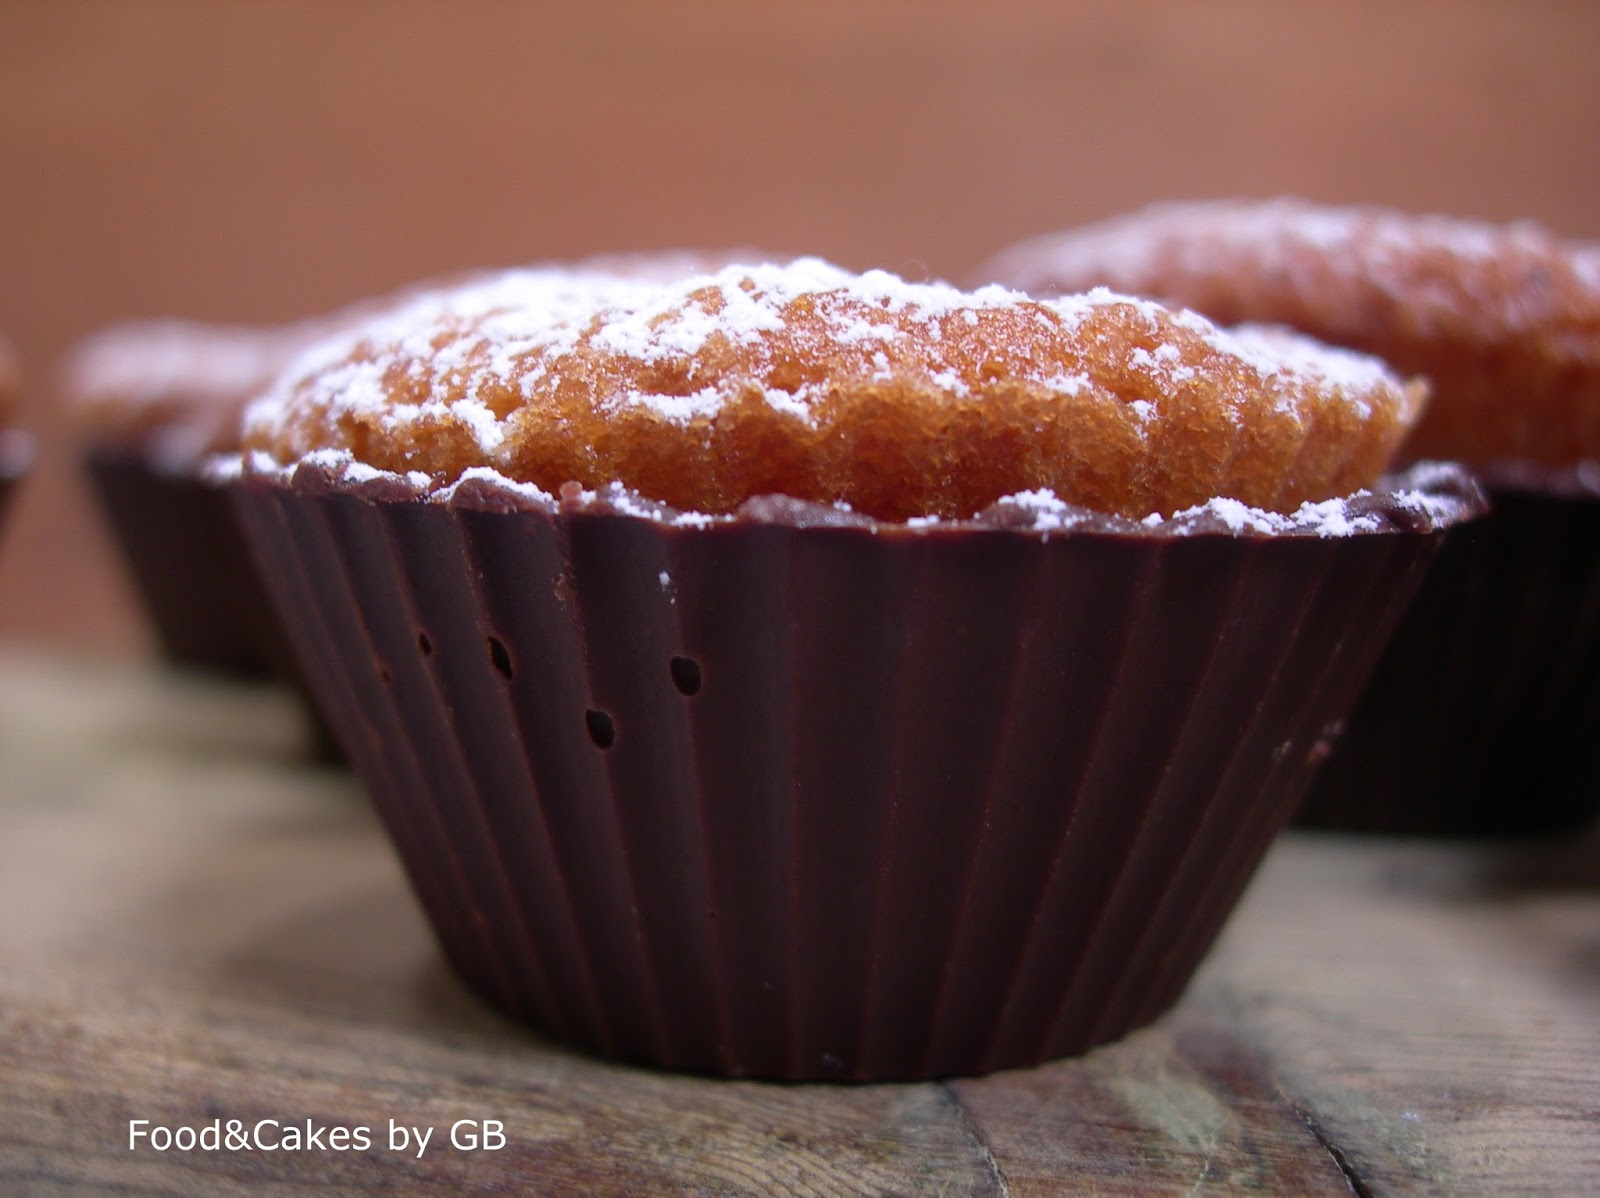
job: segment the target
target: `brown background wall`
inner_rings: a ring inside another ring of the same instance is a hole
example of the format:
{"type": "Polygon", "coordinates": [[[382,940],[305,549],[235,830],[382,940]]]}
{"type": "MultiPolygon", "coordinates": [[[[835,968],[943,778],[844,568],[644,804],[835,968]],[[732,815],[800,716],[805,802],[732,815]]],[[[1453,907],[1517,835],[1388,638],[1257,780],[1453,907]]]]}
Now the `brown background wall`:
{"type": "Polygon", "coordinates": [[[0,635],[123,653],[148,644],[76,478],[49,387],[57,355],[76,337],[110,319],[166,314],[239,321],[278,321],[451,269],[617,249],[748,244],[912,271],[959,272],[1007,240],[1164,198],[1281,192],[1507,219],[1531,216],[1569,235],[1600,238],[1600,5],[1514,0],[1280,2],[1276,0],[1048,2],[571,3],[141,0],[0,0],[0,325],[19,346],[29,378],[25,417],[45,435],[44,460],[9,516],[0,554],[0,635]]]}

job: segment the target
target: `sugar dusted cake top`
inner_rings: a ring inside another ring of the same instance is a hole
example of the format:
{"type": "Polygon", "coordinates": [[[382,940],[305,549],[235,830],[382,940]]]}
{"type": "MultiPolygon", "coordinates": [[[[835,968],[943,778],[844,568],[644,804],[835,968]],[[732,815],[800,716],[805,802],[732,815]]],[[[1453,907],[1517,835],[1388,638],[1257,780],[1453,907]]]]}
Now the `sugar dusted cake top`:
{"type": "Polygon", "coordinates": [[[1434,399],[1405,451],[1407,457],[1455,458],[1482,465],[1510,458],[1563,464],[1600,457],[1600,250],[1565,241],[1529,222],[1505,225],[1439,216],[1418,216],[1372,207],[1331,207],[1290,199],[1166,204],[1011,247],[974,272],[974,280],[998,281],[1044,296],[1102,284],[1192,307],[1219,321],[1283,323],[1322,340],[1376,354],[1402,372],[1428,378],[1434,399]]]}
{"type": "Polygon", "coordinates": [[[427,296],[304,352],[247,414],[245,446],[281,465],[331,451],[371,469],[428,477],[442,489],[476,468],[552,492],[569,482],[598,488],[616,483],[679,509],[715,514],[765,493],[842,505],[880,518],[967,517],[1007,495],[1044,489],[1064,501],[1133,517],[1184,509],[1222,495],[1273,512],[1346,494],[1373,481],[1422,407],[1423,393],[1373,360],[1270,330],[1225,331],[1196,315],[1103,290],[1043,301],[993,286],[972,292],[804,259],[781,265],[734,266],[672,282],[629,280],[556,270],[512,272],[427,296]]]}

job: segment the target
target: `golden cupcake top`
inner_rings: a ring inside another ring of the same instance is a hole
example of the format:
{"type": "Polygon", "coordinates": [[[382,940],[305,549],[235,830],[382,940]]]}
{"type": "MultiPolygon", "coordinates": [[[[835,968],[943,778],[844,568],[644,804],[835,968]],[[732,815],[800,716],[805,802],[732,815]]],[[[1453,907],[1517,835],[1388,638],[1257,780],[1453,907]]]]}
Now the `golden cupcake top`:
{"type": "Polygon", "coordinates": [[[881,519],[964,518],[1019,492],[1133,517],[1178,511],[1220,496],[1277,513],[1346,494],[1375,481],[1423,405],[1423,392],[1372,360],[1278,332],[1221,329],[1199,316],[1105,290],[1042,301],[994,286],[970,293],[942,284],[912,284],[880,270],[857,275],[811,258],[782,265],[737,266],[666,284],[561,271],[523,271],[426,297],[304,353],[247,413],[244,447],[280,465],[340,454],[362,469],[425,477],[437,489],[482,471],[545,490],[614,485],[685,511],[718,515],[767,493],[844,506],[881,519]]]}
{"type": "Polygon", "coordinates": [[[1325,207],[1288,199],[1168,204],[1015,246],[992,259],[973,276],[1046,296],[1102,284],[1192,307],[1219,321],[1279,322],[1326,341],[1378,355],[1403,373],[1426,377],[1433,400],[1404,452],[1408,458],[1456,458],[1481,466],[1511,458],[1557,464],[1600,458],[1600,250],[1564,241],[1532,223],[1501,225],[1436,216],[1414,216],[1372,207],[1325,207]]]}

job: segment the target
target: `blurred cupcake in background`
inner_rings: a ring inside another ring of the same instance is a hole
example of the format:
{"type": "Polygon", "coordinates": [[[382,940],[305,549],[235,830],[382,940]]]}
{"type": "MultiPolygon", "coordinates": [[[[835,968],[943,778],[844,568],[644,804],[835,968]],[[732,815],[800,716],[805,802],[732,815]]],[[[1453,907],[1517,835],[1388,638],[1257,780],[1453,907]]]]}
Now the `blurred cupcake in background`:
{"type": "Polygon", "coordinates": [[[1170,204],[1010,247],[974,272],[974,281],[996,281],[1045,295],[1105,284],[1187,305],[1220,321],[1278,322],[1332,343],[1362,349],[1430,382],[1434,400],[1401,451],[1406,460],[1451,459],[1471,465],[1489,489],[1494,515],[1454,532],[1299,817],[1301,822],[1330,828],[1428,834],[1532,834],[1580,828],[1600,810],[1600,255],[1529,223],[1508,225],[1280,200],[1170,204]]]}
{"type": "Polygon", "coordinates": [[[313,326],[247,327],[169,320],[116,325],[93,335],[72,349],[61,376],[61,392],[73,411],[85,470],[166,658],[177,664],[248,676],[281,674],[291,658],[263,586],[224,494],[201,477],[198,465],[208,454],[238,449],[242,409],[314,334],[313,326]]]}

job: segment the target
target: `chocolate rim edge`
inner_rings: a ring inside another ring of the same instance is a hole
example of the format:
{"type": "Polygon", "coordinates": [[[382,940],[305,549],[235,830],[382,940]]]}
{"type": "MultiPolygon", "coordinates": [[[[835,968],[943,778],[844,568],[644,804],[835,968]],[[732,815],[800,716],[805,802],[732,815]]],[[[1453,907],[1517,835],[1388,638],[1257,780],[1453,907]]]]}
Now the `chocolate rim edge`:
{"type": "Polygon", "coordinates": [[[1265,513],[1231,500],[1219,500],[1165,517],[1153,515],[1140,521],[1028,493],[1004,497],[969,519],[914,519],[903,522],[882,520],[844,508],[781,495],[754,496],[728,515],[686,513],[616,484],[594,492],[569,482],[557,496],[504,478],[489,469],[470,471],[454,484],[440,488],[425,474],[403,476],[345,460],[309,459],[284,467],[262,454],[214,456],[201,465],[200,475],[217,484],[284,488],[301,495],[341,495],[376,503],[427,503],[460,510],[642,518],[670,527],[703,530],[755,525],[847,530],[890,536],[936,536],[978,531],[1001,531],[1047,539],[1059,536],[1088,535],[1124,538],[1335,539],[1353,535],[1439,532],[1486,513],[1490,504],[1475,474],[1454,463],[1420,462],[1380,480],[1375,491],[1360,490],[1345,498],[1305,505],[1294,514],[1265,513]]]}

